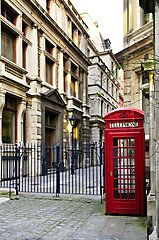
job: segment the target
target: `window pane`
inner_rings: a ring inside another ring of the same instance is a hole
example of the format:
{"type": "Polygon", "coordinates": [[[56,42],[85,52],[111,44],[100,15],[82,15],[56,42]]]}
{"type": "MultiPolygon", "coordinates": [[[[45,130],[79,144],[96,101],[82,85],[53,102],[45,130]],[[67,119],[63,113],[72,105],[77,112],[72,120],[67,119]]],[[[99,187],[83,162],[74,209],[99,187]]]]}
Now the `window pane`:
{"type": "Polygon", "coordinates": [[[23,68],[26,68],[26,54],[27,46],[24,41],[22,42],[23,46],[22,57],[22,64],[23,68]]]}
{"type": "Polygon", "coordinates": [[[127,148],[121,148],[121,157],[127,157],[127,148]]]}
{"type": "Polygon", "coordinates": [[[52,68],[50,63],[48,62],[46,62],[46,66],[47,70],[46,73],[47,77],[46,75],[46,81],[51,84],[51,68],[52,68]]]}
{"type": "Polygon", "coordinates": [[[14,37],[8,33],[7,34],[7,56],[6,57],[10,60],[14,62],[14,37]]]}
{"type": "Polygon", "coordinates": [[[2,56],[6,57],[5,56],[5,34],[3,30],[2,29],[1,36],[1,52],[2,56]]]}
{"type": "Polygon", "coordinates": [[[135,185],[135,179],[131,180],[133,179],[130,179],[130,188],[134,188],[131,186],[135,185]]]}
{"type": "Polygon", "coordinates": [[[13,98],[9,96],[9,98],[7,95],[6,100],[5,106],[8,108],[12,109],[14,112],[16,109],[16,101],[13,99],[15,98],[13,98]]]}
{"type": "Polygon", "coordinates": [[[128,151],[128,157],[134,157],[134,148],[129,148],[128,151]]]}
{"type": "Polygon", "coordinates": [[[2,3],[1,12],[2,16],[5,17],[5,10],[3,6],[3,5],[2,3]]]}
{"type": "Polygon", "coordinates": [[[120,188],[120,179],[114,179],[114,188],[120,188]]]}
{"type": "Polygon", "coordinates": [[[113,146],[118,147],[119,147],[119,138],[113,138],[113,146]]]}
{"type": "Polygon", "coordinates": [[[130,168],[135,166],[135,159],[133,158],[128,158],[128,164],[130,168]]]}
{"type": "Polygon", "coordinates": [[[121,188],[123,189],[127,189],[128,187],[128,183],[127,179],[121,179],[121,188]]]}
{"type": "Polygon", "coordinates": [[[119,158],[114,158],[113,161],[113,167],[115,168],[119,168],[120,166],[120,162],[119,158]]]}
{"type": "Polygon", "coordinates": [[[127,170],[129,171],[129,177],[131,178],[135,178],[135,169],[131,169],[127,170]]]}
{"type": "MultiPolygon", "coordinates": [[[[128,180],[126,179],[121,179],[121,184],[124,186],[126,185],[127,187],[127,184],[128,180]]],[[[121,187],[124,188],[125,188],[125,187],[121,187]]]]}
{"type": "Polygon", "coordinates": [[[127,147],[127,139],[125,138],[121,138],[121,147],[127,147]]]}
{"type": "Polygon", "coordinates": [[[72,78],[71,83],[71,96],[77,97],[76,96],[77,82],[78,81],[74,81],[72,78]]]}
{"type": "Polygon", "coordinates": [[[114,190],[114,199],[120,199],[120,190],[114,190]]]}
{"type": "Polygon", "coordinates": [[[128,138],[128,146],[134,146],[134,138],[128,138]]]}
{"type": "Polygon", "coordinates": [[[119,148],[114,148],[113,151],[113,157],[119,157],[119,148]]]}
{"type": "Polygon", "coordinates": [[[11,22],[13,25],[14,21],[14,17],[10,12],[9,14],[9,9],[7,12],[7,17],[6,15],[7,20],[11,22]]]}
{"type": "Polygon", "coordinates": [[[114,178],[120,178],[120,170],[118,169],[114,169],[113,173],[114,171],[114,178]]]}
{"type": "Polygon", "coordinates": [[[71,83],[71,95],[74,96],[75,94],[75,82],[73,80],[71,83]]]}
{"type": "Polygon", "coordinates": [[[13,112],[4,110],[3,112],[2,119],[2,139],[3,143],[14,143],[15,141],[15,113],[13,112]]]}
{"type": "Polygon", "coordinates": [[[121,167],[123,168],[127,167],[127,158],[121,158],[121,167]]]}
{"type": "Polygon", "coordinates": [[[127,178],[127,169],[121,169],[121,178],[127,178]]]}

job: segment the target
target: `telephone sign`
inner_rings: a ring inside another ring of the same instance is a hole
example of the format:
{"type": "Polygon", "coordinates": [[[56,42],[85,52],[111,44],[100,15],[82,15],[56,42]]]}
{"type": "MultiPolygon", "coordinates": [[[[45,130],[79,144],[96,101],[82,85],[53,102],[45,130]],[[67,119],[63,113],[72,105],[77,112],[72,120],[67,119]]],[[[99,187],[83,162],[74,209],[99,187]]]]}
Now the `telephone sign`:
{"type": "Polygon", "coordinates": [[[143,111],[131,108],[125,108],[112,111],[106,114],[104,118],[105,122],[105,176],[106,208],[106,214],[122,214],[145,215],[145,137],[143,125],[144,119],[144,113],[143,111]]]}
{"type": "Polygon", "coordinates": [[[115,128],[128,127],[138,127],[138,122],[118,122],[116,123],[110,123],[110,128],[115,128]]]}

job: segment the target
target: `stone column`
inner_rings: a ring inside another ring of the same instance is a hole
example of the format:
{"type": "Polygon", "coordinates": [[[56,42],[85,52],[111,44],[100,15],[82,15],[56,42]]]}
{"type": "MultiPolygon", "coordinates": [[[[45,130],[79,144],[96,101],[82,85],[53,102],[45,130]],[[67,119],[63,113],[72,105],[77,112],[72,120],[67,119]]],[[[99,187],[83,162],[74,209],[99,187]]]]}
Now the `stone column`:
{"type": "Polygon", "coordinates": [[[83,101],[82,108],[83,112],[82,119],[82,134],[83,142],[85,143],[89,141],[90,139],[90,128],[89,121],[90,117],[89,113],[88,98],[88,83],[87,74],[85,73],[83,73],[83,93],[82,91],[83,96],[83,100],[82,103],[83,101]]]}
{"type": "Polygon", "coordinates": [[[159,237],[159,132],[158,128],[159,120],[159,107],[158,109],[159,103],[159,68],[158,57],[156,56],[159,56],[159,27],[158,23],[159,15],[159,1],[157,0],[155,2],[155,11],[154,28],[155,32],[154,33],[154,38],[155,44],[154,42],[155,50],[154,55],[157,60],[158,61],[155,61],[154,81],[155,99],[155,120],[156,138],[156,155],[155,153],[156,159],[156,231],[158,239],[159,237]]]}
{"type": "MultiPolygon", "coordinates": [[[[22,50],[23,52],[22,43],[22,39],[19,35],[16,40],[16,64],[21,65],[19,66],[23,66],[22,59],[22,50]]],[[[18,15],[16,21],[16,27],[20,29],[22,29],[22,15],[18,15]]]]}
{"type": "Polygon", "coordinates": [[[31,111],[32,105],[31,101],[27,101],[26,108],[26,144],[31,144],[31,135],[32,137],[31,125],[32,121],[31,123],[31,111]]]}
{"type": "Polygon", "coordinates": [[[61,50],[59,50],[59,54],[58,58],[59,62],[58,73],[58,85],[59,91],[60,93],[64,93],[64,73],[63,75],[64,70],[63,57],[63,51],[61,50]]]}
{"type": "Polygon", "coordinates": [[[45,53],[44,55],[45,49],[45,40],[44,36],[41,36],[40,41],[41,47],[40,62],[40,77],[44,82],[46,79],[46,70],[45,70],[46,68],[45,64],[46,66],[45,53]]]}
{"type": "MultiPolygon", "coordinates": [[[[75,90],[76,88],[76,98],[79,99],[79,81],[80,80],[76,81],[75,90]]],[[[78,79],[80,77],[79,70],[79,68],[77,69],[78,73],[77,71],[78,79]]]]}
{"type": "Polygon", "coordinates": [[[32,47],[30,51],[31,57],[30,56],[29,66],[30,72],[32,76],[32,77],[37,78],[38,76],[38,32],[37,27],[38,27],[35,23],[32,30],[32,47]]]}
{"type": "Polygon", "coordinates": [[[67,94],[69,98],[71,94],[71,61],[69,60],[68,64],[68,68],[67,71],[68,69],[67,80],[67,90],[68,88],[67,94]]]}
{"type": "Polygon", "coordinates": [[[83,89],[82,94],[83,98],[82,96],[82,102],[86,104],[87,104],[87,99],[88,89],[88,85],[87,81],[88,81],[87,77],[87,73],[83,73],[83,89]]]}
{"type": "Polygon", "coordinates": [[[23,129],[23,125],[24,115],[26,111],[26,101],[23,99],[22,101],[18,103],[17,112],[17,142],[19,143],[23,143],[23,135],[24,137],[23,129]]]}

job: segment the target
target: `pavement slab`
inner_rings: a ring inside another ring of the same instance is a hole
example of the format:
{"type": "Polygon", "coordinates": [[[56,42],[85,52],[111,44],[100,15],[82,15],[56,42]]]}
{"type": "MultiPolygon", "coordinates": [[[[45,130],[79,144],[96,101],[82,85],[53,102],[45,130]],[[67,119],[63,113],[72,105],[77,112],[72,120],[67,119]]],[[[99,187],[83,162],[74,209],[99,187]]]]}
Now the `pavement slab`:
{"type": "Polygon", "coordinates": [[[0,239],[3,240],[46,240],[84,240],[82,239],[91,240],[146,240],[146,227],[145,223],[146,219],[144,217],[116,216],[105,215],[105,203],[100,203],[100,196],[72,195],[62,195],[58,198],[50,194],[21,194],[19,196],[9,200],[1,202],[0,207],[0,239]]]}

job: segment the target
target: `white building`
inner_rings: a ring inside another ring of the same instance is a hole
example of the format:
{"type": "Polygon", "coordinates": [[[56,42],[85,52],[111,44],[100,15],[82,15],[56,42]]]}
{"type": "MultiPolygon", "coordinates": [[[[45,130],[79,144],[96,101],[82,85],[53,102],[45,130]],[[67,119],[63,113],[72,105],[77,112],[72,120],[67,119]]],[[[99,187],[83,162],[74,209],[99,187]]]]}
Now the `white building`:
{"type": "Polygon", "coordinates": [[[88,67],[88,94],[90,110],[90,116],[91,140],[94,142],[102,142],[104,138],[104,132],[105,126],[104,117],[106,113],[110,111],[119,107],[119,64],[113,53],[112,54],[110,39],[104,39],[101,33],[100,34],[98,23],[93,21],[88,13],[84,13],[86,14],[81,14],[82,19],[85,21],[88,26],[88,32],[90,36],[90,40],[88,42],[88,46],[87,53],[88,57],[91,62],[91,66],[88,67]]]}

